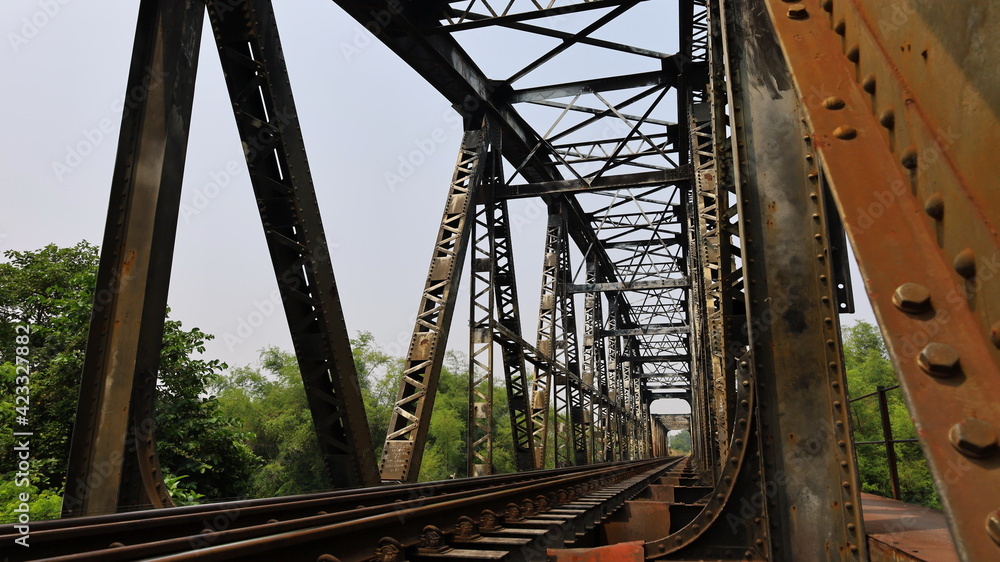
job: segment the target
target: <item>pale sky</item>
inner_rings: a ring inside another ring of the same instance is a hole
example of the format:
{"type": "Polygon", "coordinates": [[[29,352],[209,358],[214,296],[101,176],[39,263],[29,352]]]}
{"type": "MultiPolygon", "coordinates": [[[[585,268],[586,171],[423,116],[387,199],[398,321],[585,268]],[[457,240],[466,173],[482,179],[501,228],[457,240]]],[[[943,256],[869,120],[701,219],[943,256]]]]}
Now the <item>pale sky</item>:
{"type": "MultiPolygon", "coordinates": [[[[462,133],[461,125],[445,99],[330,0],[275,1],[275,11],[349,330],[370,331],[387,351],[398,356],[405,352],[462,133]],[[390,187],[386,175],[395,173],[406,180],[390,187]],[[411,171],[400,160],[418,162],[411,171]]],[[[0,177],[4,178],[3,203],[0,207],[0,249],[33,250],[52,242],[65,247],[83,240],[101,244],[138,7],[138,0],[105,0],[97,4],[70,0],[5,0],[0,7],[0,27],[6,42],[0,49],[0,63],[7,77],[0,98],[8,129],[0,138],[0,177]]],[[[217,336],[207,353],[234,366],[254,362],[258,350],[269,345],[292,348],[281,309],[268,304],[276,288],[214,42],[207,27],[201,52],[169,300],[173,318],[217,336]],[[258,310],[274,310],[255,327],[258,310]]],[[[510,202],[524,334],[535,332],[546,211],[540,201],[519,200],[510,202]]],[[[468,295],[462,290],[448,348],[467,352],[468,295]]],[[[841,318],[846,325],[858,318],[875,321],[855,270],[855,283],[859,314],[841,318]]],[[[497,65],[518,54],[484,45],[470,51],[478,59],[491,56],[497,65]]]]}

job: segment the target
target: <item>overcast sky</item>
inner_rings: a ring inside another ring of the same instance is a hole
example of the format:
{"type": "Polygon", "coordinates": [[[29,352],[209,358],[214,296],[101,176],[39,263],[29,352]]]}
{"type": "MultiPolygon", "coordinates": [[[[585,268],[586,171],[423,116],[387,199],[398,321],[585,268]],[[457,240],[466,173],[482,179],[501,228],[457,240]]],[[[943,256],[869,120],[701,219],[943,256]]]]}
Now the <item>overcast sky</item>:
{"type": "MultiPolygon", "coordinates": [[[[461,137],[461,126],[447,102],[412,70],[329,0],[275,1],[275,11],[344,308],[349,331],[370,331],[388,352],[402,356],[407,345],[461,137]],[[426,156],[401,182],[390,186],[386,174],[401,174],[400,164],[417,149],[426,156]]],[[[83,240],[101,243],[139,0],[104,0],[98,4],[69,0],[5,0],[0,6],[0,24],[7,43],[0,48],[0,64],[7,75],[0,97],[8,129],[0,138],[0,172],[4,185],[0,215],[0,249],[33,250],[52,242],[65,247],[83,240]]],[[[199,67],[169,300],[173,318],[218,336],[208,347],[208,355],[236,366],[251,363],[263,346],[292,347],[281,308],[266,305],[276,288],[214,42],[207,27],[199,67]],[[255,327],[259,309],[276,311],[255,327]]],[[[538,201],[511,202],[524,333],[533,335],[544,234],[544,208],[538,201]]],[[[467,351],[468,296],[462,293],[449,348],[467,351]]],[[[842,318],[848,324],[856,317],[875,321],[855,272],[859,315],[842,318]]]]}

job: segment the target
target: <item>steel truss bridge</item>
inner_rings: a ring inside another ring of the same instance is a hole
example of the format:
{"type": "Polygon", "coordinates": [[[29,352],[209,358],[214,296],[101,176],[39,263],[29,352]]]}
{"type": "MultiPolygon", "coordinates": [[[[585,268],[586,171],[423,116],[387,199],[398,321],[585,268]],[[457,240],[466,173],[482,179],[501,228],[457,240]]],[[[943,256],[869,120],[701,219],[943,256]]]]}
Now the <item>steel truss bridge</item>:
{"type": "Polygon", "coordinates": [[[988,147],[1000,146],[999,6],[986,1],[767,0],[335,1],[454,104],[466,128],[450,183],[382,456],[374,456],[348,336],[271,3],[267,0],[142,0],[128,86],[140,85],[151,67],[166,77],[123,122],[97,286],[114,296],[93,314],[70,460],[63,520],[36,528],[45,553],[70,559],[369,559],[536,559],[547,548],[638,539],[645,559],[869,560],[842,354],[839,313],[853,311],[847,252],[850,240],[946,512],[957,552],[964,561],[1000,560],[1000,291],[995,272],[1000,195],[988,147]],[[215,40],[331,487],[367,489],[224,505],[240,514],[222,529],[201,522],[224,507],[173,508],[159,472],[151,417],[194,87],[206,12],[215,40]],[[468,479],[421,488],[416,483],[455,307],[470,310],[468,479]],[[543,260],[537,327],[524,324],[518,299],[509,200],[540,197],[549,211],[543,247],[518,247],[519,260],[543,260]],[[500,29],[536,50],[512,72],[494,70],[464,49],[469,37],[495,37],[500,29]],[[518,474],[493,475],[495,392],[506,392],[518,474]],[[669,424],[689,423],[694,453],[684,461],[665,457],[669,424]],[[650,402],[663,397],[683,397],[692,407],[686,421],[650,416],[650,402]],[[646,520],[627,526],[615,510],[644,493],[646,520]],[[554,546],[537,538],[553,527],[567,532],[554,546]],[[470,280],[470,301],[456,299],[463,274],[470,280]],[[163,511],[98,516],[143,506],[163,511]],[[135,281],[118,287],[122,271],[135,281]]]}

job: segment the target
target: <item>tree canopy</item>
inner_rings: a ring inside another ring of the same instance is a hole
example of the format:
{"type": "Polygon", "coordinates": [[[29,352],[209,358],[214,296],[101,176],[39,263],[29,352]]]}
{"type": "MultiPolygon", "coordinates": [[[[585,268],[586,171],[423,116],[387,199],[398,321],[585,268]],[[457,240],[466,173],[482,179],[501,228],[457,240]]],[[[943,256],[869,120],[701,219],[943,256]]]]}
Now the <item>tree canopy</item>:
{"type": "MultiPolygon", "coordinates": [[[[295,355],[275,347],[262,349],[256,364],[232,368],[216,359],[204,358],[205,344],[214,336],[166,319],[157,390],[156,438],[161,464],[176,500],[187,502],[233,498],[283,496],[328,489],[326,470],[321,458],[295,355]]],[[[15,395],[16,325],[30,324],[29,346],[32,448],[32,512],[34,520],[58,515],[99,259],[98,248],[84,241],[68,249],[50,245],[36,251],[7,251],[0,270],[0,387],[7,397],[15,395]]],[[[466,476],[466,435],[468,419],[468,358],[450,351],[441,372],[419,479],[425,481],[466,476]]],[[[403,368],[403,359],[384,353],[370,333],[360,332],[351,343],[376,457],[380,457],[403,368]]],[[[895,376],[877,328],[861,320],[844,328],[844,353],[851,396],[861,396],[895,384],[895,376]]],[[[897,444],[903,500],[940,508],[927,466],[917,444],[897,444]]],[[[17,414],[11,401],[0,404],[0,522],[13,521],[11,509],[18,490],[14,485],[13,431],[17,414]]],[[[494,473],[513,472],[515,467],[506,392],[501,380],[494,380],[494,473]]],[[[891,496],[883,445],[858,445],[858,462],[864,491],[891,496]]],[[[854,435],[857,441],[881,441],[882,433],[877,400],[870,398],[851,403],[854,435]]],[[[916,433],[899,390],[888,393],[891,423],[895,439],[914,438],[916,433]]],[[[673,433],[669,443],[675,452],[691,451],[690,432],[673,433]]],[[[548,463],[554,462],[550,446],[548,463]]]]}

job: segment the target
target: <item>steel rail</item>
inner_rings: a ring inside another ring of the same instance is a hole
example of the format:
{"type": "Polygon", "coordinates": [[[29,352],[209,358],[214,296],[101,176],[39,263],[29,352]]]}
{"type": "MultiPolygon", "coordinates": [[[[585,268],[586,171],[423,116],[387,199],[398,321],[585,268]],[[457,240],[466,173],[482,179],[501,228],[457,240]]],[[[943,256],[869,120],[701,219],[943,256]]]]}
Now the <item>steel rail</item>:
{"type": "MultiPolygon", "coordinates": [[[[582,495],[655,467],[664,468],[679,461],[660,458],[636,463],[611,463],[596,467],[560,469],[487,477],[364,490],[302,500],[296,497],[256,501],[257,505],[240,510],[235,504],[251,502],[232,502],[211,507],[231,506],[229,524],[239,529],[205,527],[206,510],[187,510],[195,513],[149,517],[150,511],[133,513],[130,520],[77,526],[100,517],[74,519],[72,528],[53,528],[32,532],[32,557],[56,560],[131,560],[165,555],[172,559],[226,559],[255,556],[288,543],[309,542],[309,537],[324,538],[324,545],[343,561],[370,558],[380,538],[393,533],[409,546],[432,518],[441,529],[452,529],[462,515],[477,517],[486,510],[493,509],[511,519],[510,503],[534,498],[551,506],[575,500],[582,495]],[[126,546],[121,541],[123,536],[142,536],[142,542],[126,546]],[[327,538],[349,534],[353,540],[331,543],[327,538]],[[371,540],[358,540],[365,532],[373,534],[371,540]],[[275,516],[295,518],[278,521],[275,516]]],[[[208,516],[228,513],[208,510],[208,516]]],[[[184,507],[155,512],[177,512],[184,507]]]]}
{"type": "MultiPolygon", "coordinates": [[[[365,489],[352,489],[296,496],[233,501],[193,506],[185,506],[153,511],[146,510],[75,518],[71,527],[66,519],[33,522],[31,535],[32,557],[61,555],[92,548],[97,549],[121,541],[131,533],[142,532],[145,540],[159,540],[200,533],[206,528],[221,527],[219,516],[228,519],[223,528],[261,524],[272,519],[290,519],[353,509],[360,505],[386,504],[391,505],[431,495],[440,496],[480,491],[486,488],[513,485],[523,482],[556,477],[580,471],[579,466],[517,473],[423,483],[405,484],[365,489]]],[[[0,542],[11,542],[18,535],[13,525],[1,525],[0,542]]],[[[607,463],[605,467],[623,466],[623,463],[607,463]]]]}

